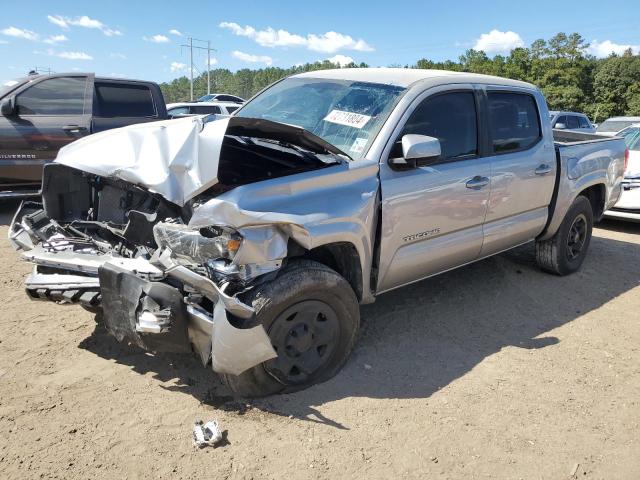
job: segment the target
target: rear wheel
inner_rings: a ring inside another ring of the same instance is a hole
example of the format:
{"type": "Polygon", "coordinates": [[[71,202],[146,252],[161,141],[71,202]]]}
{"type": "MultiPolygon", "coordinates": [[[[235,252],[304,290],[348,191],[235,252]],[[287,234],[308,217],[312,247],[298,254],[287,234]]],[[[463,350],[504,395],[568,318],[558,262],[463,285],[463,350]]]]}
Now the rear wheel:
{"type": "Polygon", "coordinates": [[[567,275],[575,272],[580,268],[585,258],[592,235],[593,221],[593,214],[591,204],[585,196],[579,196],[570,207],[558,231],[550,240],[536,241],[536,258],[538,265],[544,270],[559,275],[567,275]]]}
{"type": "Polygon", "coordinates": [[[254,287],[243,300],[255,308],[258,321],[262,324],[270,338],[278,357],[256,366],[238,375],[223,375],[223,380],[237,396],[255,397],[297,390],[325,381],[334,376],[345,363],[354,344],[359,324],[359,310],[357,298],[348,282],[335,271],[319,263],[306,260],[291,261],[274,280],[254,287]]]}

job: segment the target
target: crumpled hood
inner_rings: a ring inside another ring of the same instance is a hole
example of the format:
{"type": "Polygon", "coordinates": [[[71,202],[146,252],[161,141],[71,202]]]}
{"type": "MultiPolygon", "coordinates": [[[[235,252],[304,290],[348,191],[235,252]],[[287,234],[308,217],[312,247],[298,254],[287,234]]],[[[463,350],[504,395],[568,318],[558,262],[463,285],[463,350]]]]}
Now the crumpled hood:
{"type": "Polygon", "coordinates": [[[91,135],[70,144],[60,150],[56,162],[93,174],[108,177],[115,177],[146,188],[181,206],[195,196],[217,183],[218,163],[222,142],[230,118],[225,118],[204,124],[201,117],[188,117],[183,119],[138,124],[91,135]]]}
{"type": "Polygon", "coordinates": [[[314,153],[336,155],[347,158],[348,156],[329,143],[301,128],[266,120],[240,117],[224,118],[204,123],[203,117],[188,117],[182,119],[161,121],[128,126],[91,135],[70,144],[60,150],[56,162],[96,175],[117,178],[145,188],[161,195],[169,201],[181,206],[194,197],[218,183],[218,169],[221,149],[225,134],[266,138],[293,143],[314,153]]]}

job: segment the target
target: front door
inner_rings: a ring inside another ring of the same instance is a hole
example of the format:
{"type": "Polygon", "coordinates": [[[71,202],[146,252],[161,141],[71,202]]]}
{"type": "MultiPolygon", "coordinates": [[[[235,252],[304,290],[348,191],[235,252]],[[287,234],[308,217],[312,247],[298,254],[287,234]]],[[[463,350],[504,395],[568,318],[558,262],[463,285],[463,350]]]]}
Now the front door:
{"type": "Polygon", "coordinates": [[[43,165],[56,157],[61,147],[89,133],[91,118],[92,84],[92,76],[77,76],[52,77],[33,82],[17,92],[15,98],[16,112],[12,115],[0,118],[0,153],[1,157],[0,180],[0,189],[8,190],[31,185],[37,189],[40,185],[43,165]]]}
{"type": "MultiPolygon", "coordinates": [[[[378,279],[377,292],[383,292],[475,260],[480,254],[483,238],[483,226],[489,194],[491,171],[490,160],[483,156],[484,147],[480,141],[478,114],[480,96],[471,85],[458,85],[455,90],[445,89],[430,91],[417,99],[404,117],[406,122],[396,139],[396,146],[404,134],[422,134],[440,139],[442,154],[437,163],[404,171],[394,170],[384,158],[381,164],[382,222],[380,245],[381,258],[378,279]]],[[[395,147],[390,154],[395,157],[400,156],[402,151],[395,147]]]]}

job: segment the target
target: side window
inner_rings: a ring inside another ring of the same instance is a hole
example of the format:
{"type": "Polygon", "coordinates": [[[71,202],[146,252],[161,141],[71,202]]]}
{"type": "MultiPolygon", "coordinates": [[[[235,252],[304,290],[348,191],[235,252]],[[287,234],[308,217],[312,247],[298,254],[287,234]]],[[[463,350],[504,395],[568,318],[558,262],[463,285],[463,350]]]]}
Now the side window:
{"type": "Polygon", "coordinates": [[[94,107],[96,116],[103,117],[152,117],[157,115],[150,89],[144,85],[105,83],[95,82],[95,96],[94,107]]]}
{"type": "Polygon", "coordinates": [[[17,109],[19,115],[82,115],[84,112],[84,103],[86,83],[86,77],[64,77],[58,78],[47,79],[32,86],[17,96],[16,101],[17,109]]]}
{"type": "Polygon", "coordinates": [[[189,107],[185,106],[181,107],[176,107],[169,110],[167,111],[168,115],[173,115],[188,114],[189,112],[189,107]]]}
{"type": "Polygon", "coordinates": [[[526,149],[534,145],[541,137],[541,127],[537,108],[534,97],[528,94],[499,92],[488,92],[490,127],[493,149],[494,153],[501,153],[526,149]]]}
{"type": "Polygon", "coordinates": [[[586,129],[591,128],[590,122],[589,122],[587,118],[583,117],[578,117],[580,128],[582,128],[586,129]]]}
{"type": "Polygon", "coordinates": [[[567,121],[567,117],[563,115],[564,116],[559,116],[553,126],[554,129],[557,124],[564,124],[566,127],[567,121]]]}
{"type": "Polygon", "coordinates": [[[217,106],[197,106],[193,105],[195,106],[191,106],[191,113],[196,114],[219,114],[221,113],[221,109],[217,106]]]}
{"type": "Polygon", "coordinates": [[[405,125],[402,135],[411,134],[420,134],[435,137],[440,141],[442,154],[441,159],[447,159],[462,158],[476,155],[478,151],[477,142],[477,123],[475,97],[473,92],[452,92],[438,95],[428,98],[421,103],[412,114],[405,125]]]}
{"type": "Polygon", "coordinates": [[[574,115],[568,115],[567,118],[567,128],[570,129],[579,129],[580,127],[579,120],[578,122],[578,117],[574,115]]]}
{"type": "Polygon", "coordinates": [[[239,107],[235,107],[235,106],[233,107],[227,106],[226,109],[229,114],[230,114],[236,111],[239,107]]]}

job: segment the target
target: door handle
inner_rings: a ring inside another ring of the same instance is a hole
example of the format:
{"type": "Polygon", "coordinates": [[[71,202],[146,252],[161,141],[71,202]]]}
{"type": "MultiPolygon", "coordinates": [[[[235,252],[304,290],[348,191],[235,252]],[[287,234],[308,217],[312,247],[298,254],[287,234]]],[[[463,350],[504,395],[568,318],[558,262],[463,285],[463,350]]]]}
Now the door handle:
{"type": "Polygon", "coordinates": [[[74,133],[78,133],[86,131],[88,129],[85,127],[80,126],[76,125],[67,125],[62,127],[62,129],[66,132],[74,133]]]}
{"type": "Polygon", "coordinates": [[[546,164],[542,164],[535,169],[535,174],[538,175],[545,175],[551,172],[551,170],[552,170],[550,166],[546,164]]]}
{"type": "Polygon", "coordinates": [[[481,189],[489,184],[489,178],[481,176],[474,176],[474,177],[466,182],[465,186],[470,189],[477,190],[481,189]]]}

